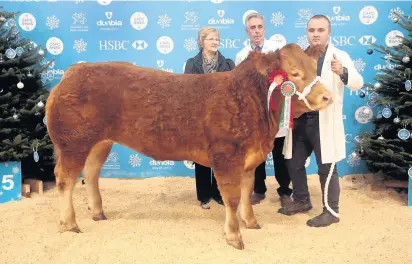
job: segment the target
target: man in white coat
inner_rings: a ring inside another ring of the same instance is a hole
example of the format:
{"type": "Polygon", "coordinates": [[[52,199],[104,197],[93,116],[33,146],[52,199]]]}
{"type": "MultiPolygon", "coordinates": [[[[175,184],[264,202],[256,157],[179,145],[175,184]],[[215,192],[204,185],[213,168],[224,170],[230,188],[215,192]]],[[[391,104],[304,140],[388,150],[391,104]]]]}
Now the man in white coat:
{"type": "MultiPolygon", "coordinates": [[[[251,51],[256,51],[265,53],[278,50],[283,46],[275,42],[267,39],[265,39],[265,34],[264,17],[258,13],[250,13],[245,19],[245,30],[250,39],[250,45],[245,46],[236,56],[235,64],[238,65],[248,56],[251,51]]],[[[277,189],[282,207],[292,202],[291,197],[292,190],[289,187],[291,181],[282,151],[285,137],[287,131],[280,131],[276,136],[274,147],[272,151],[275,170],[275,177],[278,182],[280,187],[277,189]]],[[[255,171],[255,177],[254,192],[252,196],[252,204],[257,204],[267,196],[265,194],[267,190],[265,183],[266,175],[265,166],[265,162],[264,162],[258,166],[255,171]]]]}
{"type": "MultiPolygon", "coordinates": [[[[326,180],[332,164],[346,158],[345,137],[343,118],[343,106],[344,86],[355,91],[363,87],[364,82],[362,77],[357,71],[351,59],[347,53],[334,47],[329,41],[331,27],[329,19],[323,15],[316,15],[309,20],[307,26],[307,35],[309,46],[307,51],[309,55],[316,53],[313,57],[317,60],[317,73],[325,87],[333,93],[333,103],[323,110],[306,113],[294,120],[294,125],[292,151],[292,158],[286,161],[293,186],[293,202],[277,211],[288,216],[301,212],[308,212],[312,207],[307,182],[307,176],[305,166],[306,159],[314,152],[316,157],[323,198],[326,180]]],[[[335,165],[328,188],[328,205],[334,212],[329,212],[323,199],[324,210],[321,214],[307,221],[307,226],[319,227],[328,226],[339,221],[339,205],[340,185],[335,165]]]]}

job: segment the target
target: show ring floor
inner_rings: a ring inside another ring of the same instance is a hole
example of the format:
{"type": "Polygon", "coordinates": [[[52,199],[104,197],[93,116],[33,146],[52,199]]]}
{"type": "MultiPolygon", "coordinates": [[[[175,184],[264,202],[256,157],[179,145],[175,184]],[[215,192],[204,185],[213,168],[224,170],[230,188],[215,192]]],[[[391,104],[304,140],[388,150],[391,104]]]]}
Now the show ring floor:
{"type": "Polygon", "coordinates": [[[54,185],[42,195],[34,195],[21,201],[0,204],[0,264],[48,263],[78,264],[107,263],[155,263],[180,264],[211,263],[215,264],[238,263],[258,264],[287,263],[312,263],[316,264],[365,263],[412,263],[412,207],[406,206],[405,199],[395,192],[376,185],[365,184],[362,175],[341,177],[340,223],[326,228],[311,228],[306,226],[306,221],[322,212],[320,186],[317,174],[308,177],[313,207],[309,213],[286,217],[277,213],[280,203],[276,192],[277,184],[274,177],[267,177],[268,197],[261,204],[254,206],[254,211],[262,230],[247,230],[241,223],[241,230],[246,250],[240,251],[228,246],[223,235],[224,207],[212,202],[210,211],[201,209],[196,198],[194,178],[176,177],[123,180],[119,179],[100,179],[100,187],[107,221],[94,222],[89,215],[85,186],[79,181],[76,185],[73,198],[79,226],[83,233],[58,233],[59,214],[57,193],[54,185]]]}

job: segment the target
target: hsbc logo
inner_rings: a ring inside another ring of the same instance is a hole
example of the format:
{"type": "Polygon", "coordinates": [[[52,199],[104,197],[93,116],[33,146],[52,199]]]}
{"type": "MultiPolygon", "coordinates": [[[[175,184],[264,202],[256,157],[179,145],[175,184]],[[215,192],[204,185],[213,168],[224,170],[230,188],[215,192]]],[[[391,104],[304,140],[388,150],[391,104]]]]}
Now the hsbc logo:
{"type": "Polygon", "coordinates": [[[111,51],[117,51],[128,50],[129,41],[125,40],[121,41],[115,40],[106,40],[102,41],[103,40],[99,41],[99,48],[100,50],[111,51]]]}
{"type": "Polygon", "coordinates": [[[144,50],[148,47],[148,43],[144,40],[137,40],[132,43],[132,47],[136,49],[137,50],[144,50]]]}
{"type": "Polygon", "coordinates": [[[363,137],[359,135],[354,136],[353,134],[345,134],[345,142],[348,143],[356,143],[354,142],[361,143],[363,141],[363,137]]]}
{"type": "Polygon", "coordinates": [[[232,49],[230,48],[238,49],[242,47],[242,43],[240,39],[221,39],[220,43],[219,48],[221,48],[232,49]]]}
{"type": "Polygon", "coordinates": [[[354,96],[359,96],[360,91],[361,92],[364,92],[366,96],[370,95],[371,93],[367,90],[350,90],[349,93],[350,96],[356,95],[354,96]]]}
{"type": "Polygon", "coordinates": [[[359,38],[359,40],[360,44],[365,45],[370,45],[375,43],[376,42],[376,38],[374,36],[370,35],[365,35],[359,38]]]}
{"type": "Polygon", "coordinates": [[[330,37],[330,42],[332,42],[334,46],[351,46],[355,45],[356,41],[356,40],[355,36],[332,36],[334,37],[330,37]]]}

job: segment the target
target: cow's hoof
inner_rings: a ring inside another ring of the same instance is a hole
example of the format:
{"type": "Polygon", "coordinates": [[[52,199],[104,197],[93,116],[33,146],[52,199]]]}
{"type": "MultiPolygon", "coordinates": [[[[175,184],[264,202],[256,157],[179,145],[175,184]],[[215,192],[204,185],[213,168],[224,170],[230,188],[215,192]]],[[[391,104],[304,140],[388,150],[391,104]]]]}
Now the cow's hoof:
{"type": "Polygon", "coordinates": [[[248,230],[249,229],[261,229],[261,226],[257,223],[254,225],[246,226],[248,230]]]}
{"type": "Polygon", "coordinates": [[[82,233],[82,232],[78,227],[74,227],[68,230],[66,231],[77,233],[82,233]]]}
{"type": "Polygon", "coordinates": [[[60,231],[61,233],[66,232],[82,233],[80,229],[79,229],[77,225],[73,227],[68,227],[67,224],[66,224],[62,221],[60,221],[60,231]]]}
{"type": "Polygon", "coordinates": [[[257,223],[249,224],[243,219],[240,220],[245,224],[245,225],[247,229],[261,229],[261,226],[257,223]]]}
{"type": "Polygon", "coordinates": [[[228,244],[237,249],[242,250],[244,249],[244,244],[242,240],[241,239],[239,240],[227,240],[229,239],[226,240],[228,244]]]}
{"type": "Polygon", "coordinates": [[[106,215],[105,217],[104,213],[102,213],[100,214],[95,216],[94,215],[92,219],[95,221],[107,220],[106,215]]]}

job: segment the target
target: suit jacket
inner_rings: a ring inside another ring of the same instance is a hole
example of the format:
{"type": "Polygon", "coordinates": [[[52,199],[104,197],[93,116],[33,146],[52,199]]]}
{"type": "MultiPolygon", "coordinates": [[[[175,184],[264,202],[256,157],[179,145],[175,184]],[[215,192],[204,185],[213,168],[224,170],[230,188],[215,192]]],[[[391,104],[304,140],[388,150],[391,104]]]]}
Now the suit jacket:
{"type": "MultiPolygon", "coordinates": [[[[203,62],[203,58],[201,50],[196,56],[187,60],[185,67],[184,73],[187,74],[204,74],[203,68],[202,66],[203,62]]],[[[217,72],[231,71],[235,66],[234,61],[230,59],[226,59],[218,50],[218,63],[217,72]]]]}

